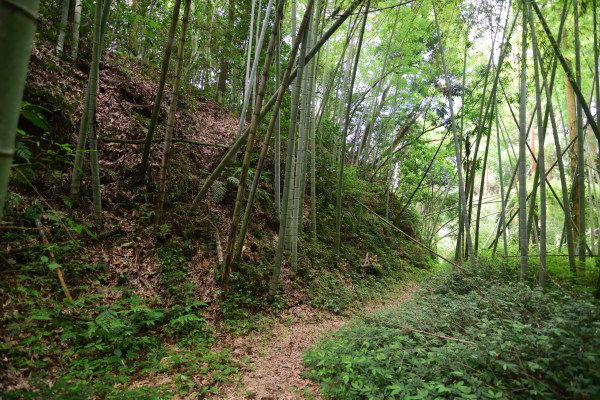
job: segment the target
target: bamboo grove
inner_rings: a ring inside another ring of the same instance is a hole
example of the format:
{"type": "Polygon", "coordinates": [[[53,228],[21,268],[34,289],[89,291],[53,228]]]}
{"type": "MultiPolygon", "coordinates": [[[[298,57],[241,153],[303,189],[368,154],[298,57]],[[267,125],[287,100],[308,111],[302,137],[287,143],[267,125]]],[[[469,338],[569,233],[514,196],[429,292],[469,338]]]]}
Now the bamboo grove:
{"type": "MultiPolygon", "coordinates": [[[[158,89],[144,140],[140,145],[139,182],[156,181],[154,225],[164,224],[173,144],[182,139],[174,130],[180,87],[191,83],[240,114],[237,135],[214,169],[204,172],[187,212],[198,216],[207,212],[203,202],[232,162],[239,162],[238,183],[226,243],[221,278],[223,293],[228,294],[230,275],[242,268],[241,257],[261,181],[272,175],[274,204],[279,223],[269,296],[277,294],[282,266],[289,267],[292,278],[298,273],[299,242],[323,240],[317,209],[322,193],[317,193],[318,167],[323,164],[337,174],[337,192],[326,195],[335,214],[335,231],[326,244],[340,259],[345,205],[357,202],[346,193],[347,182],[357,179],[384,185],[385,221],[395,227],[411,209],[422,216],[422,228],[416,243],[435,254],[442,252],[443,239],[452,242],[453,264],[474,263],[481,252],[520,257],[521,279],[525,279],[530,258],[539,260],[538,283],[544,286],[548,256],[565,256],[575,277],[586,272],[587,261],[600,253],[599,169],[600,125],[599,45],[596,1],[487,0],[483,2],[414,0],[403,1],[251,0],[243,1],[143,0],[86,2],[65,0],[41,5],[60,10],[56,54],[74,62],[83,54],[78,50],[82,17],[90,17],[92,44],[89,73],[71,177],[72,203],[80,202],[82,175],[90,173],[95,224],[101,229],[103,220],[98,141],[109,140],[98,135],[96,116],[99,68],[104,51],[126,51],[130,56],[161,68],[158,89]],[[163,137],[158,137],[160,106],[169,104],[163,137]],[[390,208],[390,196],[400,197],[402,209],[390,208]],[[155,141],[163,143],[159,154],[150,150],[155,141]],[[151,172],[155,160],[159,171],[151,172]]],[[[0,0],[0,55],[15,61],[9,69],[0,69],[0,81],[11,86],[2,92],[0,201],[4,203],[22,89],[38,6],[35,1],[0,0]]]]}

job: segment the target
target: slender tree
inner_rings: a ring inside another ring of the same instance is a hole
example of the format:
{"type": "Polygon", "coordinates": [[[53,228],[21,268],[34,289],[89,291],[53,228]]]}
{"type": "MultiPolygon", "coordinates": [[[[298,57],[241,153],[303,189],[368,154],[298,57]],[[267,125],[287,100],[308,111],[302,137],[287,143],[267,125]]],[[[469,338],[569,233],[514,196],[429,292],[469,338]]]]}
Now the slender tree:
{"type": "MultiPolygon", "coordinates": [[[[245,196],[246,182],[247,177],[254,145],[254,138],[257,130],[260,114],[268,80],[269,71],[271,66],[277,35],[277,31],[279,27],[283,12],[283,0],[278,0],[277,10],[270,38],[268,45],[256,99],[245,152],[243,160],[234,210],[230,230],[227,247],[227,251],[222,273],[221,286],[225,295],[228,291],[229,287],[229,281],[234,255],[234,249],[245,196]]],[[[266,20],[263,28],[266,28],[266,20]]],[[[268,19],[268,14],[264,17],[268,19]]],[[[256,53],[259,54],[259,49],[256,53]]]]}
{"type": "MultiPolygon", "coordinates": [[[[209,177],[204,181],[198,193],[194,198],[189,208],[190,211],[196,208],[200,200],[204,199],[210,188],[215,181],[229,164],[233,158],[245,143],[248,138],[249,128],[246,128],[242,134],[235,141],[231,146],[223,158],[213,170],[209,177]]],[[[348,18],[363,0],[354,0],[321,37],[317,43],[306,56],[306,61],[310,61],[333,34],[348,18]]],[[[271,97],[260,112],[259,118],[259,122],[264,118],[274,105],[280,91],[288,90],[282,85],[271,97]]],[[[295,80],[298,71],[298,67],[291,71],[288,85],[295,80]]]]}
{"type": "Polygon", "coordinates": [[[168,70],[174,39],[176,29],[178,23],[181,0],[175,0],[168,36],[162,61],[161,72],[158,86],[150,121],[146,135],[142,156],[142,160],[140,166],[140,173],[145,174],[148,167],[148,161],[152,142],[156,128],[161,107],[168,70]]]}
{"type": "Polygon", "coordinates": [[[164,202],[166,186],[166,182],[171,152],[177,105],[179,94],[179,88],[181,77],[187,26],[189,21],[189,15],[191,4],[191,0],[185,0],[184,7],[181,30],[177,52],[176,60],[175,73],[170,101],[170,105],[161,162],[160,168],[158,193],[157,196],[157,207],[155,217],[155,224],[160,224],[162,220],[164,211],[164,202]]]}
{"type": "Polygon", "coordinates": [[[101,56],[104,28],[107,22],[112,0],[97,0],[95,8],[94,19],[94,27],[92,53],[92,57],[85,98],[82,118],[81,118],[71,182],[71,197],[75,205],[79,203],[81,180],[83,169],[84,152],[89,139],[90,158],[93,194],[94,212],[97,225],[101,224],[101,210],[100,189],[97,144],[97,137],[95,129],[97,100],[99,76],[99,63],[101,56]]]}
{"type": "Polygon", "coordinates": [[[79,33],[81,21],[82,7],[82,0],[75,0],[74,13],[73,18],[72,37],[71,60],[74,61],[77,59],[78,52],[79,38],[79,33]]]}
{"type": "MultiPolygon", "coordinates": [[[[226,88],[227,77],[229,69],[230,62],[227,58],[227,52],[223,52],[221,56],[220,69],[218,81],[217,86],[217,97],[216,95],[217,102],[223,102],[223,98],[226,88]]],[[[231,43],[233,37],[232,33],[234,29],[235,17],[235,0],[229,0],[228,17],[228,22],[229,26],[225,33],[226,43],[231,43]]]]}
{"type": "Polygon", "coordinates": [[[60,25],[59,29],[59,33],[56,50],[58,57],[61,57],[63,53],[64,43],[67,29],[69,12],[70,8],[70,0],[63,0],[60,25]]]}
{"type": "Polygon", "coordinates": [[[527,123],[526,119],[527,105],[527,84],[526,80],[527,68],[527,22],[526,18],[527,0],[522,0],[522,42],[520,87],[519,128],[519,157],[520,161],[519,168],[519,232],[520,266],[520,280],[524,281],[527,273],[528,263],[528,248],[527,225],[526,202],[527,191],[526,170],[526,166],[525,162],[526,156],[527,134],[527,123]]]}
{"type": "MultiPolygon", "coordinates": [[[[292,178],[293,154],[295,146],[295,127],[293,132],[291,128],[288,134],[287,145],[282,205],[282,215],[280,221],[278,241],[273,268],[269,289],[269,298],[272,299],[276,292],[279,282],[284,247],[290,209],[288,205],[291,200],[290,196],[292,184],[292,178]]],[[[292,51],[297,50],[302,41],[302,47],[298,61],[299,74],[298,75],[298,81],[300,81],[306,59],[305,55],[305,30],[308,25],[311,9],[312,11],[313,0],[309,0],[306,11],[295,39],[292,51]]],[[[296,119],[297,115],[297,107],[292,106],[290,110],[290,123],[296,119]]],[[[295,87],[292,96],[292,103],[298,103],[299,88],[295,87]]],[[[287,82],[284,77],[284,84],[287,82]]]]}
{"type": "MultiPolygon", "coordinates": [[[[497,96],[494,100],[496,134],[497,138],[498,163],[499,167],[499,181],[500,185],[501,205],[500,224],[504,227],[506,223],[505,219],[506,213],[506,203],[504,197],[503,169],[502,160],[502,153],[500,145],[499,119],[499,115],[497,103],[497,96]]],[[[504,256],[507,257],[508,253],[506,230],[503,230],[503,240],[504,256]]]]}
{"type": "Polygon", "coordinates": [[[352,97],[360,55],[365,29],[367,19],[369,14],[370,0],[367,0],[363,21],[358,40],[353,70],[348,90],[346,112],[343,132],[341,138],[342,141],[338,173],[337,198],[336,205],[336,228],[334,250],[335,248],[336,261],[339,263],[341,235],[341,210],[343,190],[344,172],[345,157],[346,153],[347,137],[350,121],[350,114],[352,102],[352,97]]]}
{"type": "MultiPolygon", "coordinates": [[[[586,252],[585,227],[586,223],[585,214],[585,166],[583,121],[582,105],[580,101],[577,101],[577,144],[578,150],[577,167],[578,197],[579,223],[578,227],[579,233],[578,247],[580,268],[585,268],[586,252]]],[[[579,28],[578,0],[573,0],[574,23],[575,53],[575,59],[576,63],[575,70],[577,86],[581,89],[581,70],[580,51],[579,28]]]]}
{"type": "MultiPolygon", "coordinates": [[[[275,129],[274,160],[274,200],[276,217],[279,221],[281,217],[281,189],[280,185],[281,179],[281,156],[280,111],[278,108],[276,113],[275,129]]],[[[276,57],[275,61],[276,69],[276,74],[275,78],[276,88],[279,88],[281,78],[280,74],[281,56],[281,27],[279,27],[277,34],[276,57]]]]}
{"type": "MultiPolygon", "coordinates": [[[[462,168],[462,162],[460,154],[460,147],[458,137],[456,120],[454,112],[454,103],[450,92],[448,98],[454,142],[458,178],[459,194],[459,199],[462,209],[463,215],[466,215],[467,208],[462,168]]],[[[444,49],[441,32],[439,26],[438,18],[436,8],[436,3],[434,0],[433,6],[437,35],[439,39],[439,46],[445,79],[449,82],[450,80],[446,63],[444,49]]],[[[463,218],[463,223],[467,247],[472,268],[475,268],[476,262],[470,232],[470,225],[467,218],[463,218]]]]}
{"type": "Polygon", "coordinates": [[[545,133],[546,124],[543,123],[540,77],[537,52],[538,52],[537,40],[532,15],[531,6],[529,3],[528,10],[528,17],[531,29],[532,43],[532,49],[534,56],[534,72],[535,82],[536,104],[537,123],[538,133],[538,160],[537,158],[538,171],[541,170],[540,189],[540,205],[539,209],[540,219],[540,233],[539,240],[540,246],[539,250],[540,256],[540,263],[538,279],[541,287],[545,287],[546,271],[546,235],[547,231],[546,222],[546,196],[545,151],[544,147],[545,141],[545,133]]]}

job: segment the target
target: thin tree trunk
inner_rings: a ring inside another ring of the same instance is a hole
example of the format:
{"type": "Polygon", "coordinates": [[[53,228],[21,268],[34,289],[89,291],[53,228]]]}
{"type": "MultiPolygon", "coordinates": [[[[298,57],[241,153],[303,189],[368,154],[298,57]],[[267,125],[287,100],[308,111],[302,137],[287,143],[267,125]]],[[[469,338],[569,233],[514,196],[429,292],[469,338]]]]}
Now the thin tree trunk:
{"type": "MultiPolygon", "coordinates": [[[[459,191],[459,200],[461,204],[463,215],[466,215],[467,208],[464,187],[462,167],[462,162],[460,154],[460,148],[457,131],[456,121],[454,113],[452,97],[450,93],[447,97],[449,104],[454,141],[455,153],[457,168],[459,183],[458,181],[459,191]]],[[[440,40],[439,47],[441,55],[444,74],[447,81],[449,81],[449,77],[445,59],[444,48],[436,10],[435,2],[433,2],[433,7],[436,24],[437,35],[440,40]]],[[[468,251],[471,265],[475,269],[476,262],[471,239],[469,222],[467,218],[463,218],[463,223],[468,251]]]]}
{"type": "Polygon", "coordinates": [[[336,201],[336,221],[335,242],[334,246],[336,258],[336,262],[339,262],[340,253],[341,231],[341,211],[343,188],[344,170],[346,147],[346,139],[350,121],[350,112],[351,108],[353,91],[360,55],[363,38],[370,5],[370,0],[367,0],[363,22],[358,41],[354,66],[350,82],[347,99],[347,104],[345,120],[341,146],[340,165],[338,172],[337,203],[336,201]]]}
{"type": "Polygon", "coordinates": [[[176,28],[178,23],[181,0],[175,0],[170,27],[163,57],[159,82],[148,129],[142,153],[142,160],[140,166],[140,173],[145,174],[148,168],[148,160],[152,142],[157,124],[164,93],[164,89],[168,72],[176,28]]]}
{"type": "MultiPolygon", "coordinates": [[[[484,187],[487,169],[487,165],[491,136],[492,124],[493,120],[490,119],[489,127],[488,131],[491,133],[487,135],[486,141],[482,171],[481,181],[479,189],[479,202],[477,208],[477,212],[476,221],[474,251],[475,256],[479,255],[478,254],[479,242],[479,232],[481,212],[482,205],[483,201],[484,187]]],[[[494,97],[494,102],[496,102],[496,98],[497,92],[493,91],[490,95],[494,97]]],[[[487,122],[484,119],[482,122],[483,123],[487,122]]],[[[490,113],[493,113],[493,107],[490,113]]]]}
{"type": "MultiPolygon", "coordinates": [[[[217,87],[217,94],[216,98],[217,102],[221,103],[224,101],[223,97],[226,89],[226,85],[227,77],[229,69],[229,61],[226,57],[225,52],[223,52],[220,64],[220,70],[217,87]]],[[[235,12],[235,5],[234,0],[229,0],[229,5],[228,18],[229,26],[225,34],[226,41],[228,46],[232,45],[231,44],[232,38],[232,33],[234,28],[235,12]]]]}
{"type": "Polygon", "coordinates": [[[522,16],[523,20],[522,27],[522,45],[520,86],[519,129],[520,133],[519,138],[519,157],[520,161],[519,168],[519,238],[520,260],[520,281],[524,281],[526,277],[528,268],[528,248],[527,225],[526,200],[527,193],[526,166],[527,122],[527,88],[526,84],[527,64],[527,23],[526,0],[522,0],[522,16]]]}
{"type": "MultiPolygon", "coordinates": [[[[585,168],[583,123],[583,119],[581,103],[577,100],[577,113],[578,161],[578,173],[577,177],[578,185],[578,200],[579,224],[578,228],[580,233],[578,243],[580,268],[585,269],[586,254],[585,249],[586,245],[585,234],[586,230],[585,207],[585,168]]],[[[578,0],[573,0],[574,19],[575,55],[576,65],[575,69],[577,86],[581,89],[581,73],[580,50],[579,31],[578,0]]]]}
{"type": "MultiPolygon", "coordinates": [[[[307,85],[308,72],[305,65],[301,80],[297,80],[295,90],[299,90],[301,94],[301,101],[297,106],[299,107],[298,138],[298,142],[296,152],[296,160],[292,167],[296,169],[293,176],[292,203],[290,219],[288,223],[290,227],[290,237],[289,242],[291,246],[290,268],[291,272],[291,280],[295,278],[297,271],[297,267],[298,227],[302,225],[302,219],[304,199],[302,195],[302,186],[305,186],[306,182],[303,178],[303,172],[305,164],[305,153],[307,138],[306,109],[307,105],[308,90],[307,85]]],[[[306,48],[310,46],[310,42],[312,31],[311,27],[313,18],[311,9],[307,30],[303,38],[303,43],[300,58],[305,58],[306,48]]],[[[289,134],[295,134],[295,120],[290,125],[290,130],[289,134]]]]}
{"type": "MultiPolygon", "coordinates": [[[[273,0],[269,0],[265,16],[265,20],[263,22],[261,32],[256,44],[255,50],[255,54],[250,74],[246,83],[244,91],[244,97],[242,109],[239,122],[237,136],[241,135],[246,119],[246,113],[248,110],[248,104],[250,100],[251,87],[254,87],[260,56],[260,52],[268,23],[268,18],[270,14],[270,10],[272,6],[273,0]]],[[[249,44],[249,54],[251,49],[250,42],[249,44]]],[[[249,42],[251,41],[251,37],[250,35],[249,42]]],[[[251,26],[250,30],[252,30],[251,26]]]]}
{"type": "MultiPolygon", "coordinates": [[[[280,221],[281,217],[281,170],[280,172],[281,165],[281,150],[280,119],[280,111],[278,106],[277,108],[275,126],[274,172],[274,195],[275,211],[277,220],[280,221]]],[[[281,78],[280,74],[281,56],[281,28],[280,26],[277,35],[276,60],[275,59],[276,68],[276,87],[279,88],[281,78]]]]}
{"type": "Polygon", "coordinates": [[[6,196],[15,145],[15,139],[29,60],[38,17],[39,0],[2,0],[0,4],[0,55],[0,81],[2,85],[0,92],[0,132],[0,220],[3,215],[6,196]]]}
{"type": "Polygon", "coordinates": [[[536,102],[538,137],[539,144],[538,147],[538,158],[537,163],[538,167],[541,171],[542,179],[540,179],[540,205],[539,209],[540,219],[539,247],[540,259],[540,263],[538,279],[540,287],[545,287],[546,273],[546,237],[547,233],[546,220],[546,193],[545,152],[544,145],[545,143],[546,125],[543,121],[542,112],[541,90],[539,77],[540,75],[538,61],[538,54],[537,40],[531,10],[531,5],[528,6],[528,17],[531,29],[532,43],[532,48],[534,56],[534,72],[535,80],[536,102]]]}
{"type": "Polygon", "coordinates": [[[75,0],[74,14],[73,19],[72,37],[71,60],[74,61],[77,59],[79,40],[79,34],[81,18],[82,8],[82,0],[75,0]]]}
{"type": "Polygon", "coordinates": [[[163,217],[167,175],[172,147],[172,140],[174,129],[179,92],[179,88],[183,65],[183,61],[186,33],[189,20],[189,14],[192,0],[185,0],[180,37],[177,51],[176,60],[175,73],[170,101],[170,105],[161,162],[159,178],[159,184],[157,196],[157,206],[155,220],[156,225],[161,224],[163,217]]]}
{"type": "MultiPolygon", "coordinates": [[[[311,201],[310,205],[311,227],[311,238],[314,244],[317,240],[317,228],[316,189],[316,132],[315,115],[316,87],[317,82],[316,69],[318,62],[313,59],[310,63],[310,71],[309,86],[310,90],[309,107],[309,124],[310,146],[310,154],[311,192],[310,197],[311,201]]],[[[317,5],[316,14],[316,21],[313,33],[311,47],[316,44],[319,30],[322,30],[320,25],[323,11],[323,2],[319,0],[317,5]]]]}
{"type": "Polygon", "coordinates": [[[62,57],[64,45],[68,23],[68,19],[70,7],[70,0],[63,0],[62,8],[60,25],[57,46],[56,51],[58,58],[62,57]]]}
{"type": "MultiPolygon", "coordinates": [[[[500,145],[500,141],[499,116],[499,112],[497,102],[497,96],[494,99],[496,133],[497,137],[497,148],[498,154],[499,174],[500,187],[501,201],[501,213],[500,224],[505,227],[506,223],[505,217],[506,215],[506,203],[504,197],[503,171],[502,162],[502,153],[500,145]]],[[[504,256],[507,257],[508,253],[507,238],[506,231],[504,228],[503,233],[503,242],[504,256]]]]}
{"type": "Polygon", "coordinates": [[[139,0],[131,0],[131,12],[132,18],[131,23],[131,27],[128,33],[129,48],[132,54],[137,58],[139,54],[139,43],[138,39],[139,31],[139,15],[138,17],[139,9],[139,0]]]}
{"type": "MultiPolygon", "coordinates": [[[[248,137],[249,128],[246,128],[240,137],[237,138],[223,158],[207,179],[203,183],[202,187],[194,198],[189,208],[190,212],[197,206],[199,201],[203,199],[214,182],[229,164],[238,151],[244,144],[248,137]]],[[[322,46],[345,21],[363,0],[354,0],[352,4],[340,15],[336,21],[319,40],[319,41],[308,54],[306,57],[307,62],[311,60],[322,46]]],[[[259,118],[259,122],[264,118],[274,105],[280,92],[288,89],[282,85],[278,89],[271,97],[260,112],[259,118]]],[[[292,83],[296,77],[298,69],[294,68],[291,72],[288,85],[292,83]]]]}
{"type": "MultiPolygon", "coordinates": [[[[268,294],[270,300],[272,300],[278,288],[285,241],[290,210],[289,206],[292,183],[292,177],[293,159],[295,143],[295,126],[288,134],[283,194],[282,209],[282,214],[279,227],[278,242],[268,294]]],[[[305,14],[298,33],[295,38],[292,50],[296,52],[301,41],[303,50],[301,50],[298,62],[299,73],[298,76],[298,81],[300,81],[306,59],[304,55],[305,42],[303,38],[305,35],[304,29],[307,27],[311,9],[313,4],[313,0],[309,0],[305,14]]],[[[297,83],[292,94],[292,104],[298,104],[299,89],[297,83]]],[[[292,106],[290,110],[290,125],[297,117],[297,107],[292,106]]],[[[288,83],[284,77],[284,86],[288,83]]],[[[288,68],[292,65],[290,61],[288,68]]]]}
{"type": "Polygon", "coordinates": [[[97,100],[99,73],[99,63],[101,56],[103,39],[102,32],[102,27],[107,21],[110,8],[111,0],[105,0],[104,4],[98,0],[95,7],[92,59],[91,61],[83,113],[80,125],[71,184],[71,197],[75,206],[79,203],[81,180],[83,168],[84,150],[89,139],[91,171],[93,192],[94,212],[97,224],[101,226],[101,212],[100,191],[98,157],[97,148],[97,136],[95,130],[97,100]]]}
{"type": "MultiPolygon", "coordinates": [[[[221,286],[224,294],[227,294],[229,289],[229,280],[232,267],[237,233],[244,201],[246,186],[246,181],[254,145],[254,139],[258,125],[261,108],[268,80],[268,76],[273,57],[277,33],[283,13],[283,0],[278,0],[278,4],[274,22],[265,58],[255,104],[243,161],[241,169],[240,180],[236,197],[236,201],[233,214],[228,241],[226,256],[222,271],[221,286]]],[[[264,28],[267,25],[265,20],[264,28]]],[[[265,17],[268,18],[268,12],[265,17]]],[[[259,175],[255,171],[255,175],[259,175]]]]}
{"type": "MultiPolygon", "coordinates": [[[[594,71],[597,77],[596,86],[596,99],[597,111],[596,113],[597,123],[600,127],[600,112],[598,112],[598,107],[600,104],[600,81],[599,58],[600,58],[597,28],[598,24],[597,17],[597,7],[596,0],[592,0],[593,23],[594,49],[594,71]]],[[[597,288],[596,297],[600,299],[600,272],[597,283],[597,288]]],[[[600,258],[596,258],[595,263],[597,269],[600,270],[600,258]]],[[[600,254],[600,233],[598,236],[598,254],[600,254]]],[[[600,210],[597,210],[599,221],[598,225],[600,229],[600,210]]],[[[600,169],[600,156],[597,156],[598,162],[598,166],[600,169]]],[[[600,152],[600,144],[598,148],[600,152]]],[[[593,194],[596,194],[595,189],[593,194]]]]}
{"type": "MultiPolygon", "coordinates": [[[[242,250],[250,217],[257,189],[260,181],[260,177],[269,146],[270,142],[270,137],[279,121],[273,118],[269,121],[269,125],[264,139],[263,144],[254,176],[251,189],[248,198],[236,244],[236,251],[234,259],[234,266],[239,264],[241,257],[242,250]]],[[[290,54],[283,79],[284,88],[289,85],[290,73],[296,58],[300,43],[296,41],[290,54]]],[[[278,113],[280,109],[285,91],[280,91],[274,107],[274,113],[278,113]]],[[[299,33],[300,40],[302,38],[303,33],[299,33]]],[[[286,167],[293,163],[286,163],[286,167]]],[[[287,186],[283,188],[289,192],[287,186]]],[[[282,217],[279,224],[283,221],[282,217]]]]}

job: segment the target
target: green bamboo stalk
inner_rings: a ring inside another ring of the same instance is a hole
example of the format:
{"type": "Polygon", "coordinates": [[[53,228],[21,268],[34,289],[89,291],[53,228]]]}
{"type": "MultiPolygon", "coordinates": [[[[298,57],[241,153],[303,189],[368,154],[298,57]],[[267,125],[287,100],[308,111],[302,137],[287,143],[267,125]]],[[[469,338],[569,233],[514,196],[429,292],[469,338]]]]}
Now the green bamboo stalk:
{"type": "Polygon", "coordinates": [[[2,89],[0,93],[0,142],[0,220],[3,215],[15,144],[15,137],[29,60],[38,17],[39,0],[2,0],[0,4],[0,82],[2,82],[2,89]]]}
{"type": "Polygon", "coordinates": [[[81,180],[83,169],[83,162],[86,145],[89,141],[91,171],[93,194],[94,213],[97,225],[101,226],[101,206],[100,193],[99,170],[97,146],[97,136],[95,130],[97,99],[99,75],[99,63],[101,56],[104,30],[103,28],[107,23],[110,7],[112,0],[107,0],[104,2],[98,0],[95,7],[92,55],[82,118],[80,124],[71,183],[71,197],[75,206],[79,203],[81,180]]]}
{"type": "Polygon", "coordinates": [[[368,12],[370,5],[370,0],[367,0],[366,9],[361,30],[359,36],[353,70],[348,91],[346,113],[343,133],[341,139],[342,137],[340,160],[340,166],[338,172],[337,201],[336,202],[336,221],[335,242],[334,246],[336,258],[336,262],[339,262],[341,235],[341,213],[342,197],[344,174],[344,169],[347,140],[347,136],[350,120],[350,113],[352,101],[352,95],[359,61],[366,23],[368,16],[368,12]]]}
{"type": "Polygon", "coordinates": [[[155,217],[155,224],[157,225],[161,223],[164,216],[164,203],[166,187],[166,183],[172,145],[172,140],[174,129],[177,105],[179,94],[179,89],[183,65],[183,61],[186,33],[189,21],[189,14],[191,6],[191,0],[185,0],[184,7],[181,30],[176,58],[175,74],[173,82],[167,126],[163,148],[159,177],[159,184],[157,196],[157,205],[155,217]]]}
{"type": "MultiPolygon", "coordinates": [[[[270,118],[269,125],[263,143],[258,163],[256,167],[251,189],[247,200],[239,234],[238,234],[234,259],[234,266],[239,264],[249,221],[262,171],[270,143],[270,139],[273,132],[279,124],[279,118],[270,118]]],[[[294,42],[282,80],[284,87],[289,86],[289,79],[292,68],[295,62],[299,46],[305,32],[298,33],[296,42],[294,42]]],[[[278,114],[280,109],[285,91],[280,91],[273,109],[273,114],[278,114]]],[[[280,216],[280,225],[283,220],[280,216]]],[[[291,164],[286,163],[286,166],[291,164]]]]}
{"type": "MultiPolygon", "coordinates": [[[[449,104],[454,142],[456,161],[457,165],[459,193],[459,199],[462,209],[462,214],[466,215],[467,208],[465,194],[463,178],[462,165],[460,154],[460,147],[458,139],[456,119],[454,113],[454,108],[452,96],[448,95],[447,97],[449,104]]],[[[440,38],[439,47],[441,55],[444,74],[447,81],[449,81],[448,69],[446,65],[444,49],[435,3],[434,0],[433,6],[437,35],[440,38]]],[[[475,268],[476,262],[472,244],[469,222],[467,218],[463,218],[463,224],[465,232],[468,253],[472,268],[475,268]]]]}
{"type": "MultiPolygon", "coordinates": [[[[194,198],[190,206],[188,211],[194,210],[197,206],[200,200],[204,199],[210,188],[223,171],[230,163],[239,150],[245,143],[248,137],[249,128],[246,128],[242,134],[234,142],[228,151],[220,162],[207,179],[203,183],[198,193],[194,198]]],[[[354,0],[350,6],[340,15],[334,24],[326,31],[306,57],[307,62],[311,60],[319,50],[333,34],[352,14],[355,9],[363,0],[354,0]]],[[[280,86],[276,92],[271,97],[260,112],[259,118],[259,122],[265,117],[275,104],[279,92],[287,90],[287,87],[294,81],[299,70],[296,68],[291,71],[288,86],[280,86]]]]}
{"type": "MultiPolygon", "coordinates": [[[[585,268],[586,253],[585,251],[586,241],[585,237],[586,225],[585,210],[586,206],[585,201],[585,169],[584,165],[585,161],[584,150],[583,118],[581,101],[577,100],[577,131],[578,143],[578,173],[577,177],[578,183],[578,197],[580,218],[579,219],[579,234],[578,238],[579,256],[579,261],[581,269],[585,268]]],[[[580,50],[579,29],[578,0],[573,0],[574,23],[575,51],[575,65],[576,81],[579,88],[581,88],[581,69],[580,50]]]]}
{"type": "MultiPolygon", "coordinates": [[[[310,152],[311,192],[310,196],[311,238],[314,244],[317,240],[317,226],[316,187],[316,138],[315,113],[314,106],[316,98],[316,83],[317,85],[316,68],[318,63],[311,59],[310,72],[310,81],[309,85],[310,89],[309,112],[310,152]]],[[[323,12],[323,1],[319,0],[317,6],[317,18],[312,39],[312,45],[316,44],[318,34],[321,29],[321,20],[323,12]]]]}
{"type": "Polygon", "coordinates": [[[528,248],[527,225],[526,200],[527,190],[526,171],[526,167],[527,123],[527,103],[527,88],[526,84],[527,64],[527,25],[526,0],[522,0],[523,19],[522,26],[521,64],[519,122],[520,127],[519,144],[519,157],[520,161],[519,168],[519,237],[520,261],[520,281],[524,281],[526,277],[528,266],[528,248]]]}
{"type": "Polygon", "coordinates": [[[247,143],[241,169],[240,180],[236,197],[236,201],[231,224],[226,253],[226,258],[223,267],[221,281],[221,287],[224,294],[228,294],[230,275],[232,268],[237,233],[241,217],[246,188],[246,181],[254,145],[254,139],[258,127],[260,111],[266,90],[271,65],[277,36],[277,32],[283,12],[284,0],[278,0],[277,9],[273,26],[275,27],[271,33],[267,49],[253,111],[247,143]]]}
{"type": "MultiPolygon", "coordinates": [[[[303,205],[302,186],[305,186],[305,179],[303,179],[303,171],[305,163],[305,152],[307,139],[306,116],[307,99],[308,95],[307,90],[307,84],[308,72],[303,70],[302,77],[302,81],[297,80],[296,84],[301,93],[301,101],[298,105],[300,115],[298,125],[298,142],[296,152],[296,162],[292,165],[295,169],[293,181],[291,217],[288,223],[290,227],[291,263],[290,261],[291,279],[295,278],[297,271],[298,258],[297,254],[298,240],[298,226],[301,226],[303,205]]],[[[305,38],[303,38],[303,47],[301,53],[301,59],[303,56],[302,51],[305,52],[310,43],[312,32],[311,26],[313,17],[311,12],[305,38]]],[[[295,121],[290,126],[290,130],[289,134],[295,134],[295,121]]],[[[299,63],[298,67],[302,66],[299,63]]]]}
{"type": "Polygon", "coordinates": [[[62,57],[67,28],[70,5],[70,0],[63,0],[60,25],[59,28],[59,32],[56,50],[57,55],[59,58],[62,57]]]}
{"type": "Polygon", "coordinates": [[[164,92],[165,85],[171,56],[175,33],[178,23],[181,0],[175,0],[171,21],[164,53],[162,61],[160,78],[149,124],[142,153],[142,160],[140,166],[140,174],[145,174],[148,167],[148,162],[152,141],[154,137],[154,133],[156,129],[164,92]]]}
{"type": "MultiPolygon", "coordinates": [[[[298,63],[298,67],[300,72],[292,93],[292,106],[290,109],[290,130],[288,134],[283,194],[282,209],[282,215],[279,228],[278,242],[269,289],[268,297],[271,301],[278,288],[284,247],[289,220],[291,212],[290,203],[290,197],[292,186],[293,176],[292,172],[295,143],[295,123],[298,109],[297,105],[300,92],[298,83],[302,77],[305,61],[305,38],[304,30],[298,32],[295,42],[294,40],[296,50],[300,40],[302,43],[298,63]]],[[[303,23],[306,21],[308,26],[308,20],[312,6],[314,0],[309,0],[303,23]]]]}
{"type": "Polygon", "coordinates": [[[538,278],[539,285],[544,288],[546,277],[546,238],[547,231],[546,222],[546,190],[545,167],[545,152],[544,147],[547,122],[545,124],[542,119],[542,106],[540,80],[539,75],[540,75],[538,61],[538,51],[536,34],[531,11],[531,6],[529,3],[528,12],[528,17],[530,25],[532,40],[532,48],[534,55],[534,68],[536,101],[537,122],[538,132],[538,149],[537,172],[541,169],[544,179],[540,179],[540,205],[539,209],[540,215],[539,251],[540,255],[540,264],[538,278]]]}
{"type": "Polygon", "coordinates": [[[96,226],[102,228],[102,212],[101,193],[100,176],[99,159],[97,143],[96,120],[97,96],[99,76],[99,63],[101,56],[104,36],[111,4],[113,0],[104,0],[100,22],[100,26],[94,28],[99,30],[98,37],[96,40],[96,32],[94,32],[95,42],[92,50],[96,52],[94,61],[98,64],[94,67],[94,75],[90,75],[90,81],[95,93],[92,93],[92,108],[87,120],[87,131],[90,153],[90,165],[93,196],[93,210],[96,226]]]}
{"type": "MultiPolygon", "coordinates": [[[[274,197],[275,211],[277,220],[281,220],[281,170],[280,172],[281,164],[281,145],[280,112],[279,107],[275,106],[279,109],[275,112],[276,117],[275,128],[274,171],[274,197]]],[[[275,80],[277,89],[281,83],[280,81],[281,77],[280,73],[281,57],[281,27],[279,27],[277,34],[276,61],[275,59],[276,69],[276,75],[275,80]]]]}

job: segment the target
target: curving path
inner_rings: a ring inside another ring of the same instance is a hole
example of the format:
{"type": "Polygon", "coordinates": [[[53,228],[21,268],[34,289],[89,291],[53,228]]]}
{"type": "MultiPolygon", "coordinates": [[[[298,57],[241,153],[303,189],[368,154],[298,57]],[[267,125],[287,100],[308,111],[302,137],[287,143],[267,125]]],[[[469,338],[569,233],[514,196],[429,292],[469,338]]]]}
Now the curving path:
{"type": "MultiPolygon", "coordinates": [[[[223,394],[208,398],[212,400],[221,399],[291,400],[302,399],[321,399],[317,384],[301,376],[303,370],[302,359],[302,352],[318,338],[330,335],[348,324],[353,318],[345,317],[329,314],[316,314],[308,308],[303,309],[298,307],[290,309],[280,322],[274,323],[270,332],[245,336],[238,336],[230,339],[228,346],[233,349],[233,355],[246,364],[241,368],[241,380],[223,389],[223,394]]],[[[368,305],[359,310],[356,315],[378,311],[392,307],[409,298],[418,286],[416,282],[408,282],[391,295],[391,299],[384,304],[368,305]]]]}

